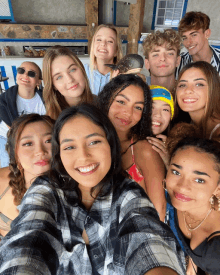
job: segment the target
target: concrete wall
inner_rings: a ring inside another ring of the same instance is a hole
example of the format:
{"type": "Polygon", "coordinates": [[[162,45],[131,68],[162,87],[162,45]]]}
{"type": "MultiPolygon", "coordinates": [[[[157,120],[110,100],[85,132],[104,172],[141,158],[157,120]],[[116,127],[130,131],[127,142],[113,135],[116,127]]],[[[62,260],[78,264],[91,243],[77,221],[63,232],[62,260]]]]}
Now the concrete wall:
{"type": "Polygon", "coordinates": [[[213,40],[220,40],[220,35],[219,31],[220,19],[219,12],[220,14],[220,5],[219,7],[220,2],[219,0],[215,1],[217,0],[189,0],[188,2],[187,11],[200,11],[206,14],[210,17],[211,23],[210,22],[211,35],[210,39],[213,40]]]}
{"type": "Polygon", "coordinates": [[[55,24],[77,24],[81,25],[86,24],[85,17],[85,9],[84,0],[11,0],[15,21],[18,23],[22,23],[55,24]]]}
{"type": "MultiPolygon", "coordinates": [[[[129,22],[130,6],[125,3],[121,2],[117,2],[116,22],[116,24],[119,26],[128,26],[129,22]]],[[[154,4],[154,0],[145,0],[145,9],[143,27],[143,32],[149,32],[151,29],[152,21],[152,17],[154,4]]]]}

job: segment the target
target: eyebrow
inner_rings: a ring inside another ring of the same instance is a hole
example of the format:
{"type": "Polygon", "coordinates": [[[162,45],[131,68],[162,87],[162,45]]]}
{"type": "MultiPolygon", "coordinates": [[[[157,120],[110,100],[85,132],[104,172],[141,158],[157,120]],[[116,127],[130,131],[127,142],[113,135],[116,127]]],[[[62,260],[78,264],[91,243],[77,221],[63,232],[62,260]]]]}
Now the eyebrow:
{"type": "MultiPolygon", "coordinates": [[[[67,69],[67,71],[70,67],[76,65],[74,66],[78,66],[74,63],[72,63],[67,69]]],[[[57,75],[61,73],[62,72],[58,72],[51,77],[53,78],[57,75]]]]}
{"type": "MultiPolygon", "coordinates": [[[[194,79],[193,81],[197,81],[202,80],[206,82],[207,82],[207,80],[203,78],[196,78],[198,79],[194,79]]],[[[178,82],[188,82],[188,80],[181,80],[178,82]]]]}
{"type": "MultiPolygon", "coordinates": [[[[88,135],[84,138],[86,139],[94,136],[99,136],[104,138],[106,137],[101,134],[97,133],[93,133],[88,135]]],[[[60,144],[61,146],[61,144],[69,142],[74,141],[74,139],[63,139],[60,144]]]]}
{"type": "MultiPolygon", "coordinates": [[[[21,138],[20,141],[24,139],[29,139],[34,137],[32,136],[25,136],[21,138]]],[[[52,135],[52,133],[50,132],[46,132],[48,133],[43,134],[43,137],[48,135],[52,135]]]]}
{"type": "MultiPolygon", "coordinates": [[[[108,38],[112,38],[111,39],[115,40],[114,37],[109,36],[108,38]]],[[[100,37],[104,35],[98,35],[95,37],[100,37]]]]}
{"type": "MultiPolygon", "coordinates": [[[[119,94],[115,97],[120,96],[124,97],[127,101],[131,102],[130,101],[130,100],[126,95],[122,94],[119,94]]],[[[135,102],[135,104],[143,104],[144,106],[144,102],[140,101],[141,102],[135,102]]]]}
{"type": "MultiPolygon", "coordinates": [[[[202,175],[210,177],[207,173],[196,170],[194,170],[193,173],[197,175],[202,175]]],[[[181,170],[182,170],[183,167],[174,163],[172,163],[170,164],[176,167],[181,170]]]]}
{"type": "MultiPolygon", "coordinates": [[[[194,31],[189,34],[190,35],[191,35],[195,33],[198,33],[198,31],[194,31]]],[[[182,37],[186,37],[186,35],[182,35],[182,37]]]]}

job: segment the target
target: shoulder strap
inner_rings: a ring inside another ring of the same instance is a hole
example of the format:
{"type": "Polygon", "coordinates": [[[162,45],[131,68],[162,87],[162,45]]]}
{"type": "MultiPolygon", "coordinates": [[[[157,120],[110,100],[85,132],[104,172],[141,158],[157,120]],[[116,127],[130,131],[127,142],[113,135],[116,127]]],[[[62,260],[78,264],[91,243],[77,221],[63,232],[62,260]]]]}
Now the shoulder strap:
{"type": "Polygon", "coordinates": [[[216,125],[211,132],[209,140],[210,139],[211,139],[215,131],[220,127],[220,123],[216,125]]]}
{"type": "Polygon", "coordinates": [[[10,187],[9,185],[0,196],[0,199],[2,199],[2,198],[6,193],[8,191],[10,187]]]}
{"type": "Polygon", "coordinates": [[[212,233],[207,239],[209,239],[216,234],[220,234],[220,231],[216,231],[212,233]]]}
{"type": "Polygon", "coordinates": [[[133,137],[131,140],[131,146],[130,144],[131,148],[132,158],[133,164],[134,162],[134,157],[133,144],[133,137]]]}

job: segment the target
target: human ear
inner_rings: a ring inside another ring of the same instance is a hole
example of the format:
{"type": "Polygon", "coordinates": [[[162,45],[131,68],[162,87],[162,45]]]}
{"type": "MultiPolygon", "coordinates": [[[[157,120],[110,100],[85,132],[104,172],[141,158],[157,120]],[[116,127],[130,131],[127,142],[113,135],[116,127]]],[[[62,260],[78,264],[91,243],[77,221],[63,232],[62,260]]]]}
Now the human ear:
{"type": "Polygon", "coordinates": [[[206,40],[207,39],[210,37],[211,33],[211,29],[207,29],[204,33],[205,33],[206,40]]]}
{"type": "Polygon", "coordinates": [[[148,71],[150,68],[150,66],[149,61],[146,57],[145,60],[145,67],[148,71]]]}

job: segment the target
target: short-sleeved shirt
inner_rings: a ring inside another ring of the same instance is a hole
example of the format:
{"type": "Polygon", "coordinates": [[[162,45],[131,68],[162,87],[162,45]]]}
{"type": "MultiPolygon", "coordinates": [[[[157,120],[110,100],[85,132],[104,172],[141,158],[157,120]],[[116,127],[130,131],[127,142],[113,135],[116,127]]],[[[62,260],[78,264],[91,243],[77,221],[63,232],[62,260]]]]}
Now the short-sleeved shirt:
{"type": "MultiPolygon", "coordinates": [[[[190,52],[183,52],[185,53],[181,53],[181,61],[179,66],[176,71],[176,78],[177,78],[182,68],[186,65],[193,62],[192,57],[189,53],[190,52]]],[[[220,76],[220,50],[211,46],[209,47],[213,50],[213,55],[211,61],[210,65],[211,64],[214,68],[215,67],[220,76]]]]}
{"type": "Polygon", "coordinates": [[[0,251],[0,274],[25,274],[42,275],[55,274],[88,275],[92,274],[115,275],[126,274],[141,275],[156,267],[169,267],[181,275],[185,274],[185,270],[183,254],[170,228],[159,220],[158,214],[142,188],[132,180],[125,178],[119,183],[117,179],[117,188],[113,189],[110,181],[107,186],[111,192],[104,198],[98,197],[94,202],[91,208],[88,212],[81,203],[76,201],[77,195],[75,191],[66,191],[66,200],[62,190],[50,183],[47,177],[42,177],[36,179],[25,195],[19,208],[21,214],[12,222],[11,230],[1,242],[0,251]],[[85,228],[89,241],[89,245],[85,244],[82,234],[85,228]]]}
{"type": "Polygon", "coordinates": [[[93,70],[91,74],[91,72],[89,64],[85,64],[84,67],[89,81],[90,87],[91,90],[93,94],[98,95],[98,94],[103,88],[110,80],[110,72],[105,75],[101,74],[98,70],[93,70]]]}

